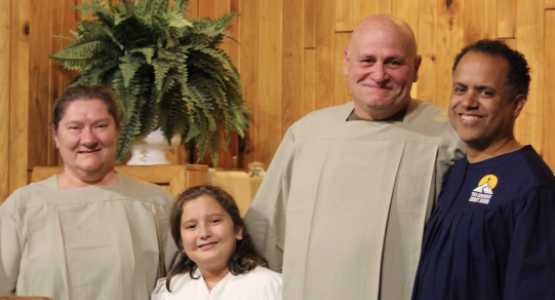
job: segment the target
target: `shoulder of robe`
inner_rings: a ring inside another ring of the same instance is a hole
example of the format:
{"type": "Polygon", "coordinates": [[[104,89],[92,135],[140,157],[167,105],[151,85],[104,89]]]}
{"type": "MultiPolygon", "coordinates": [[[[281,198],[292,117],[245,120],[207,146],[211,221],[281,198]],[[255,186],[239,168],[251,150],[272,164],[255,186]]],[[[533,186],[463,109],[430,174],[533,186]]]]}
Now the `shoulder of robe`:
{"type": "Polygon", "coordinates": [[[348,117],[354,108],[352,100],[351,102],[341,105],[325,108],[311,112],[291,125],[290,129],[293,135],[299,137],[306,136],[310,136],[313,131],[326,131],[328,127],[332,127],[337,126],[338,122],[345,122],[348,117]]]}
{"type": "Polygon", "coordinates": [[[122,174],[118,174],[119,178],[122,180],[121,185],[124,190],[128,193],[132,193],[131,197],[139,199],[152,199],[156,202],[161,204],[170,206],[173,202],[173,196],[163,188],[155,184],[142,181],[136,179],[122,174]]]}
{"type": "Polygon", "coordinates": [[[403,123],[406,128],[424,135],[438,138],[438,143],[451,147],[464,150],[465,146],[458,136],[456,132],[451,125],[449,121],[447,110],[431,103],[415,99],[413,99],[410,103],[403,123]]]}
{"type": "Polygon", "coordinates": [[[4,202],[0,207],[2,210],[7,211],[11,213],[15,213],[19,207],[20,198],[21,200],[37,192],[46,191],[50,191],[54,190],[53,185],[55,186],[56,182],[56,175],[38,182],[32,183],[28,185],[21,187],[15,190],[4,202]]]}

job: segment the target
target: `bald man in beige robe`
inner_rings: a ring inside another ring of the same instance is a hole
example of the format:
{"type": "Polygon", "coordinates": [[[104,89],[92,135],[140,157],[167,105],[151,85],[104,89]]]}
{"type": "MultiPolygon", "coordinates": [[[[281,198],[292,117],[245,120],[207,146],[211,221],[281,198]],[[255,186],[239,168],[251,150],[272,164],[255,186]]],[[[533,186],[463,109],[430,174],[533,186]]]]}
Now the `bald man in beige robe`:
{"type": "Polygon", "coordinates": [[[350,45],[345,51],[345,63],[344,70],[353,98],[350,103],[313,112],[297,122],[289,128],[270,166],[266,176],[246,216],[247,226],[258,249],[269,261],[271,268],[283,272],[285,300],[360,299],[382,299],[401,300],[410,298],[420,252],[423,228],[438,197],[443,175],[452,164],[463,155],[464,146],[449,124],[445,110],[410,97],[411,84],[416,81],[421,59],[417,54],[414,34],[408,25],[400,19],[386,15],[376,15],[363,20],[354,31],[350,45]]]}

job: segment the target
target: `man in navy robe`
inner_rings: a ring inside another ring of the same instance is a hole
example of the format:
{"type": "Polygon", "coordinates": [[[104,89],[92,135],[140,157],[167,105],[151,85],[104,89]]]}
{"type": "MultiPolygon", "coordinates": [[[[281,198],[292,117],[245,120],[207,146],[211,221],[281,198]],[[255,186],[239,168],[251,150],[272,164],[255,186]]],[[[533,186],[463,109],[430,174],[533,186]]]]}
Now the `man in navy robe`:
{"type": "Polygon", "coordinates": [[[448,115],[453,126],[466,145],[467,155],[456,163],[446,174],[437,206],[425,230],[422,252],[413,291],[413,300],[428,299],[555,299],[555,179],[554,174],[530,145],[523,146],[515,138],[513,133],[515,121],[526,102],[530,80],[528,65],[523,55],[498,41],[483,40],[465,48],[456,58],[453,70],[453,85],[448,115]]]}

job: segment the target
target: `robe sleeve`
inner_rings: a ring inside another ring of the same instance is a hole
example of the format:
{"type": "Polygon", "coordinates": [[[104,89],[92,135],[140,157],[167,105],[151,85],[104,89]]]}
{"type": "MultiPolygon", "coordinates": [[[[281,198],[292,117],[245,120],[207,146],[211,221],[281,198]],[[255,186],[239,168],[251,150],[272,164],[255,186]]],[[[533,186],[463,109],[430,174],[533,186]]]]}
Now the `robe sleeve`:
{"type": "Polygon", "coordinates": [[[15,293],[16,285],[22,253],[19,236],[15,219],[7,210],[0,206],[0,295],[14,295],[15,293]]]}
{"type": "Polygon", "coordinates": [[[290,127],[276,153],[260,187],[245,217],[246,227],[251,235],[256,248],[268,261],[271,269],[280,272],[282,268],[286,221],[285,216],[285,212],[291,177],[291,170],[294,159],[294,136],[290,127]]]}
{"type": "Polygon", "coordinates": [[[540,187],[533,190],[525,195],[524,204],[515,214],[514,233],[512,239],[504,290],[504,299],[511,300],[517,300],[534,299],[538,300],[547,299],[555,299],[555,193],[553,188],[540,187]]]}

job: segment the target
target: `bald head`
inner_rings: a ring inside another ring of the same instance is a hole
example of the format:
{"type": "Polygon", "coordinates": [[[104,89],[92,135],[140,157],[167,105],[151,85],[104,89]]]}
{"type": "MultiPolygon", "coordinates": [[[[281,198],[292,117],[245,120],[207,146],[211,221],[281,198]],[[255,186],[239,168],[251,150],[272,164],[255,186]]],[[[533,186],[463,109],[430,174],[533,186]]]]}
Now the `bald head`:
{"type": "Polygon", "coordinates": [[[363,20],[354,30],[349,47],[345,51],[345,60],[344,73],[348,78],[349,85],[355,106],[355,113],[358,117],[369,120],[383,120],[406,108],[411,101],[410,92],[412,85],[417,79],[417,74],[421,59],[416,53],[416,43],[414,35],[408,24],[401,19],[388,15],[374,15],[363,20]]]}
{"type": "Polygon", "coordinates": [[[367,34],[378,31],[393,33],[397,33],[400,38],[399,42],[404,44],[407,50],[407,54],[413,57],[417,56],[417,47],[415,37],[413,32],[409,25],[403,20],[394,16],[386,14],[376,14],[378,15],[373,15],[362,20],[356,27],[353,32],[349,46],[351,48],[356,45],[361,35],[367,34]]]}

